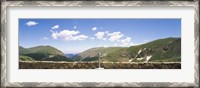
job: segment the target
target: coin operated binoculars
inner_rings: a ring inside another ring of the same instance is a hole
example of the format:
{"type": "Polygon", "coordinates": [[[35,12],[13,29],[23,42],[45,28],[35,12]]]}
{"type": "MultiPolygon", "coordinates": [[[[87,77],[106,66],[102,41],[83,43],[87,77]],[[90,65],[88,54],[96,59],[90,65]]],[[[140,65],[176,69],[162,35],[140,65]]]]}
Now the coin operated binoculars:
{"type": "Polygon", "coordinates": [[[95,68],[98,69],[103,69],[105,68],[101,68],[101,59],[100,61],[102,53],[98,53],[98,60],[99,68],[95,68]]]}

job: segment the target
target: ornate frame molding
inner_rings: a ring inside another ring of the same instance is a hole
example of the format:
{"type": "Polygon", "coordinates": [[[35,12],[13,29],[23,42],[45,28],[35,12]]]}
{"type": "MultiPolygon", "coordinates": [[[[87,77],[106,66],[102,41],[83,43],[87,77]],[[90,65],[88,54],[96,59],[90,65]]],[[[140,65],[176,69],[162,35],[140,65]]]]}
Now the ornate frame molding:
{"type": "Polygon", "coordinates": [[[199,87],[199,1],[58,1],[10,1],[2,1],[1,4],[1,53],[1,87],[50,87],[55,87],[59,86],[66,87],[192,87],[199,87]],[[173,6],[194,6],[195,8],[195,25],[195,42],[195,68],[194,66],[195,72],[195,82],[193,83],[184,83],[186,82],[176,83],[169,82],[163,83],[159,83],[147,82],[143,83],[139,82],[125,82],[121,83],[105,82],[90,82],[92,83],[85,82],[66,82],[62,83],[44,82],[43,83],[39,82],[27,83],[24,82],[10,83],[6,81],[6,40],[7,42],[6,33],[6,8],[9,6],[173,6]]]}

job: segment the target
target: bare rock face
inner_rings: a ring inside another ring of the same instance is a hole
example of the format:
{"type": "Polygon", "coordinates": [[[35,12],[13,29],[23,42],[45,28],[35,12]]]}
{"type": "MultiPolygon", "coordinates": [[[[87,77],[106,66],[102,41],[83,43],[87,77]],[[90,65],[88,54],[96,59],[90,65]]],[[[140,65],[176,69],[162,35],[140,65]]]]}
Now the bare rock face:
{"type": "Polygon", "coordinates": [[[147,62],[151,59],[153,52],[154,51],[150,48],[142,48],[144,49],[140,49],[137,54],[134,54],[134,58],[136,61],[137,63],[137,61],[142,62],[147,62]]]}

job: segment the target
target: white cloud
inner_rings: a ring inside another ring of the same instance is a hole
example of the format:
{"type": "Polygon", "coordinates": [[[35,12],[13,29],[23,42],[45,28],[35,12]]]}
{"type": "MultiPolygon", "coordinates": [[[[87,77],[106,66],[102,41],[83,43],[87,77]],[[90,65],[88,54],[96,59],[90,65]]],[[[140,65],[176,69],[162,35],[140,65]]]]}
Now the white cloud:
{"type": "Polygon", "coordinates": [[[106,38],[101,39],[104,40],[104,41],[108,39],[106,38]]]}
{"type": "Polygon", "coordinates": [[[97,30],[97,27],[93,27],[92,30],[95,31],[97,30]]]}
{"type": "MultiPolygon", "coordinates": [[[[102,32],[97,32],[95,35],[97,39],[104,40],[104,41],[108,40],[113,43],[110,43],[109,47],[114,46],[121,46],[125,47],[132,46],[134,45],[131,40],[131,37],[126,36],[120,32],[115,32],[109,33],[109,31],[106,31],[102,32]]],[[[101,45],[104,46],[106,45],[101,45]]],[[[106,46],[108,46],[107,44],[106,46]]]]}
{"type": "Polygon", "coordinates": [[[131,42],[131,38],[130,37],[126,37],[128,38],[123,39],[120,41],[122,44],[122,46],[130,46],[131,42]]]}
{"type": "Polygon", "coordinates": [[[131,46],[135,45],[131,42],[130,45],[131,46]]]}
{"type": "Polygon", "coordinates": [[[44,37],[40,40],[48,40],[48,38],[46,37],[44,37]]]}
{"type": "Polygon", "coordinates": [[[73,30],[64,30],[59,32],[55,32],[51,30],[52,34],[53,35],[51,35],[53,39],[59,39],[67,41],[74,40],[84,40],[88,38],[88,36],[84,35],[77,35],[81,32],[73,30]]]}
{"type": "Polygon", "coordinates": [[[74,26],[74,29],[78,28],[76,27],[78,26],[74,26]]]}
{"type": "Polygon", "coordinates": [[[66,40],[84,40],[88,38],[88,36],[84,35],[78,35],[71,37],[71,39],[69,38],[64,39],[66,40]]]}
{"type": "Polygon", "coordinates": [[[52,35],[51,35],[53,39],[58,39],[57,36],[58,33],[51,30],[50,30],[52,33],[52,35]]]}
{"type": "Polygon", "coordinates": [[[118,44],[116,43],[114,43],[114,46],[118,46],[118,44]]]}
{"type": "Polygon", "coordinates": [[[56,25],[51,28],[53,29],[58,29],[59,27],[59,25],[56,25]]]}
{"type": "Polygon", "coordinates": [[[38,24],[39,23],[32,21],[30,21],[25,24],[28,26],[33,26],[38,24]]]}
{"type": "Polygon", "coordinates": [[[48,40],[48,38],[47,37],[43,37],[43,40],[48,40]]]}
{"type": "Polygon", "coordinates": [[[93,40],[96,38],[92,37],[89,39],[93,40]]]}
{"type": "Polygon", "coordinates": [[[98,38],[96,39],[100,39],[100,40],[104,38],[105,32],[98,32],[94,35],[98,38]]]}
{"type": "Polygon", "coordinates": [[[125,35],[120,32],[114,32],[112,33],[108,33],[107,37],[108,35],[109,37],[108,41],[109,40],[113,42],[121,40],[119,39],[121,38],[125,35]]]}
{"type": "Polygon", "coordinates": [[[105,31],[103,32],[97,32],[95,35],[97,39],[104,40],[104,41],[108,40],[111,42],[108,44],[100,45],[105,47],[106,46],[112,47],[113,46],[120,46],[127,47],[135,45],[132,43],[131,37],[127,36],[126,36],[120,32],[118,31],[119,32],[114,32],[110,33],[109,31],[105,31]]]}

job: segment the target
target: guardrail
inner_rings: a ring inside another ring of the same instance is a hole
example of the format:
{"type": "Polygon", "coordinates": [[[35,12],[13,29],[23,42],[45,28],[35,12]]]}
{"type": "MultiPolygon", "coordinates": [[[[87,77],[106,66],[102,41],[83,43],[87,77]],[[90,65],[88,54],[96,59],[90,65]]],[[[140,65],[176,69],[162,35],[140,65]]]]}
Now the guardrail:
{"type": "MultiPolygon", "coordinates": [[[[20,61],[19,64],[19,69],[95,69],[99,67],[99,63],[97,62],[67,62],[61,61],[57,62],[53,61],[20,61]]],[[[102,68],[107,69],[181,69],[181,63],[179,62],[103,62],[100,64],[102,68]]]]}

